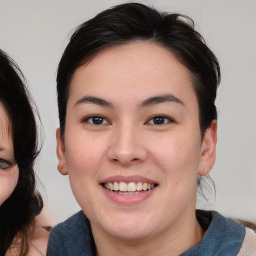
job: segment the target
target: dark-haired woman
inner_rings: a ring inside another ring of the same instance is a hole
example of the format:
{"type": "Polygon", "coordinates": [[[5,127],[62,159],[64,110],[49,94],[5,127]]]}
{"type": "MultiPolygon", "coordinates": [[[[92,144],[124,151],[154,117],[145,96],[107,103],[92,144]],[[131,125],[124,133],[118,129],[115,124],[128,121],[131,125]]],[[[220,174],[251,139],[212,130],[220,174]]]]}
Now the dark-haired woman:
{"type": "Polygon", "coordinates": [[[42,199],[35,187],[34,161],[38,154],[37,141],[37,131],[35,118],[30,101],[28,92],[24,84],[24,77],[16,64],[4,52],[0,50],[0,255],[13,256],[22,256],[29,255],[34,256],[41,255],[45,255],[48,237],[48,232],[41,227],[37,226],[35,218],[41,212],[43,205],[42,199]]]}
{"type": "Polygon", "coordinates": [[[245,255],[256,255],[252,248],[256,235],[250,230],[246,231],[242,225],[215,212],[195,210],[198,178],[208,174],[214,165],[217,135],[217,116],[215,104],[216,93],[220,78],[220,69],[216,57],[206,45],[202,37],[194,28],[192,20],[177,14],[162,13],[141,4],[131,3],[117,6],[103,12],[80,26],[73,35],[63,55],[58,68],[57,83],[60,127],[57,131],[57,152],[59,160],[58,169],[64,175],[68,174],[73,193],[82,210],[63,223],[54,228],[50,236],[48,251],[48,256],[72,256],[77,255],[96,256],[145,256],[234,256],[239,253],[245,255]]]}

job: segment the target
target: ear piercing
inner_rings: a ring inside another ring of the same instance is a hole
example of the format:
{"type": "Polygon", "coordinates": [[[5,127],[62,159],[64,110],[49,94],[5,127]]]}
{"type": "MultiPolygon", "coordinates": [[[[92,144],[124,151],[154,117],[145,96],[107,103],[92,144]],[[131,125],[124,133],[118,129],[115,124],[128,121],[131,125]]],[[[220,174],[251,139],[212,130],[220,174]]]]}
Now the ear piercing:
{"type": "Polygon", "coordinates": [[[209,169],[205,168],[201,171],[199,171],[199,175],[202,176],[206,174],[207,174],[208,170],[209,169]]]}

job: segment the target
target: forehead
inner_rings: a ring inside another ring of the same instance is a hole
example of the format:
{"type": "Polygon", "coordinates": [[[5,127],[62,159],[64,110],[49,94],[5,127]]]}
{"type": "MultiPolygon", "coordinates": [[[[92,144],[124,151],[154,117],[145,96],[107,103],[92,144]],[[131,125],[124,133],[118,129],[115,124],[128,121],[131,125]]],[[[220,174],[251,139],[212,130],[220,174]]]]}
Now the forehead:
{"type": "Polygon", "coordinates": [[[152,96],[147,94],[169,93],[178,94],[183,94],[186,90],[195,97],[190,71],[167,49],[152,42],[141,42],[134,42],[118,46],[114,46],[103,50],[99,53],[89,62],[78,68],[75,72],[71,81],[69,98],[81,96],[85,93],[95,93],[99,96],[103,97],[107,94],[115,93],[114,98],[119,95],[121,98],[133,94],[137,96],[152,96]]]}

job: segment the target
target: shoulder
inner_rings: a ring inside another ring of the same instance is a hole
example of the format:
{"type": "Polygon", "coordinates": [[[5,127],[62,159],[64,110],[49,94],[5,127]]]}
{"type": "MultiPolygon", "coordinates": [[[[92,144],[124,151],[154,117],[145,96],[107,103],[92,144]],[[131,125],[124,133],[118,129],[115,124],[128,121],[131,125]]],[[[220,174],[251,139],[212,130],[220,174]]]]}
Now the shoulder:
{"type": "Polygon", "coordinates": [[[246,228],[246,232],[244,240],[241,248],[239,252],[238,256],[251,256],[256,255],[256,233],[252,230],[248,228],[246,228]]]}
{"type": "Polygon", "coordinates": [[[245,229],[243,225],[234,220],[230,218],[227,218],[223,216],[219,213],[215,211],[209,211],[197,210],[197,218],[202,228],[206,230],[206,234],[209,235],[214,236],[216,233],[224,239],[232,238],[233,242],[234,240],[239,241],[243,241],[245,233],[245,229]]]}
{"type": "Polygon", "coordinates": [[[54,239],[58,237],[58,239],[65,238],[70,235],[74,235],[78,232],[82,232],[86,231],[89,227],[89,222],[85,215],[84,215],[82,211],[79,211],[79,212],[75,214],[63,222],[55,226],[52,230],[50,234],[50,239],[54,239]]]}
{"type": "MultiPolygon", "coordinates": [[[[30,256],[39,256],[46,255],[46,252],[49,235],[49,231],[46,231],[43,227],[39,226],[36,226],[33,228],[33,232],[30,238],[28,243],[29,247],[28,253],[25,255],[30,256]]],[[[17,256],[21,254],[22,247],[23,243],[22,242],[23,240],[20,235],[17,235],[14,239],[13,243],[12,244],[6,253],[6,256],[17,256]]]]}
{"type": "MultiPolygon", "coordinates": [[[[50,234],[47,252],[47,255],[52,256],[63,255],[61,256],[68,255],[83,255],[82,252],[92,251],[94,247],[94,244],[91,232],[90,223],[82,211],[78,212],[65,221],[55,226],[52,230],[50,234]]],[[[92,255],[88,253],[87,255],[92,255]]]]}
{"type": "Polygon", "coordinates": [[[211,232],[211,238],[215,237],[217,241],[215,245],[217,245],[218,250],[216,251],[221,252],[220,255],[237,255],[242,245],[245,235],[245,227],[236,221],[230,218],[227,218],[216,212],[212,212],[213,216],[213,219],[209,229],[211,232]],[[218,234],[218,237],[215,236],[215,234],[218,234]]]}
{"type": "Polygon", "coordinates": [[[197,218],[200,224],[205,231],[205,233],[200,243],[190,249],[186,253],[182,254],[183,256],[200,255],[209,255],[207,256],[215,255],[228,256],[233,255],[237,255],[242,245],[244,239],[245,233],[245,229],[242,225],[231,219],[223,217],[222,215],[214,211],[203,211],[199,210],[201,211],[197,211],[197,218]]]}
{"type": "Polygon", "coordinates": [[[29,243],[29,249],[28,256],[37,256],[46,255],[47,246],[49,237],[49,231],[48,231],[44,228],[41,226],[35,226],[35,228],[33,234],[33,235],[29,243]]]}

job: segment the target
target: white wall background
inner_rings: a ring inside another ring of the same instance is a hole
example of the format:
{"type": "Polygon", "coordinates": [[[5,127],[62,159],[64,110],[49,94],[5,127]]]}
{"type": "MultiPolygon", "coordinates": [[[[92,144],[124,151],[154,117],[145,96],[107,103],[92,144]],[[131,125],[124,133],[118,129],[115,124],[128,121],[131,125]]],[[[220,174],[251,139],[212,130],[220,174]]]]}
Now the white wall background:
{"type": "MultiPolygon", "coordinates": [[[[256,0],[159,0],[140,1],[140,2],[153,5],[160,10],[182,13],[191,16],[194,20],[198,29],[205,38],[209,46],[216,54],[220,62],[222,73],[222,77],[217,104],[219,111],[217,160],[211,175],[215,182],[217,191],[216,200],[213,205],[200,200],[199,206],[209,209],[215,209],[226,215],[256,221],[256,79],[256,0]]],[[[0,0],[0,47],[12,56],[24,72],[40,112],[44,130],[44,145],[36,167],[38,175],[44,186],[39,185],[45,200],[46,208],[54,224],[63,220],[79,209],[74,199],[69,186],[68,178],[60,175],[56,169],[57,162],[55,154],[55,130],[58,125],[55,80],[58,62],[68,41],[69,36],[75,27],[104,9],[116,4],[126,2],[119,0],[43,0],[0,0]]]]}

